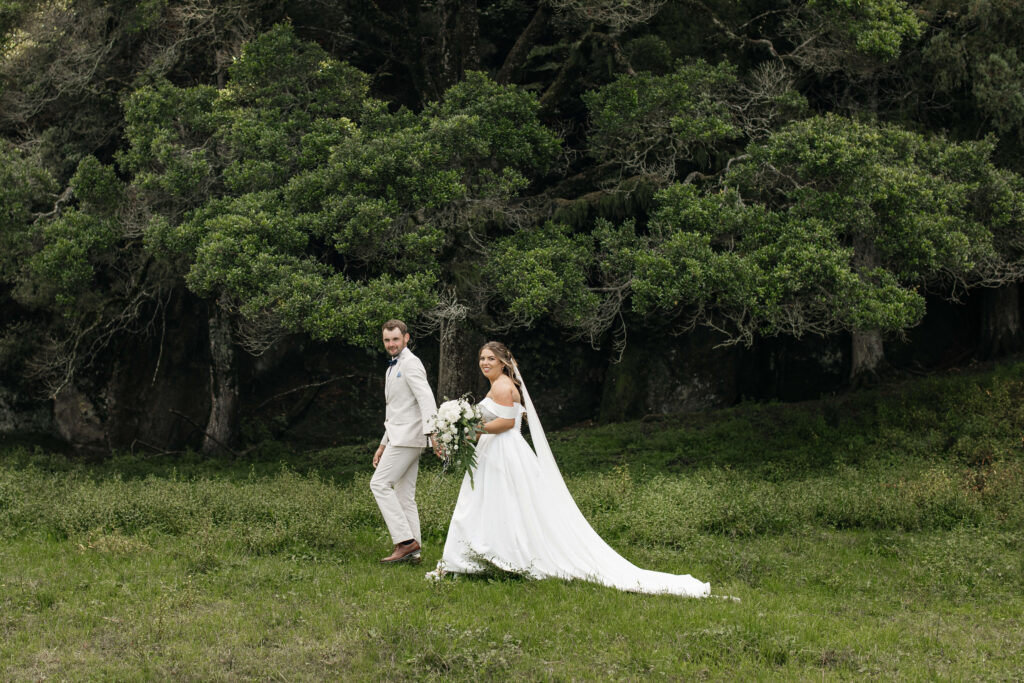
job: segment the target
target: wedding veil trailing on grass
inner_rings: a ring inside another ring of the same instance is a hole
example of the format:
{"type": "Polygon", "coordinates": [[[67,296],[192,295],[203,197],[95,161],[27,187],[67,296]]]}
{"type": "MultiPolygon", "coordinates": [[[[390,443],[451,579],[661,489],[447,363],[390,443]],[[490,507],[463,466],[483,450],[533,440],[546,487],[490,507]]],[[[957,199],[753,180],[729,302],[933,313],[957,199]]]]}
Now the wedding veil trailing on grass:
{"type": "Polygon", "coordinates": [[[554,522],[548,527],[553,550],[560,556],[560,568],[556,573],[564,578],[583,578],[623,590],[651,593],[668,593],[692,597],[707,597],[710,593],[710,585],[688,575],[679,575],[642,569],[634,565],[620,555],[603,540],[582,514],[568,489],[556,463],[531,397],[517,365],[513,363],[514,372],[528,417],[529,429],[542,477],[543,494],[543,516],[554,522]]]}

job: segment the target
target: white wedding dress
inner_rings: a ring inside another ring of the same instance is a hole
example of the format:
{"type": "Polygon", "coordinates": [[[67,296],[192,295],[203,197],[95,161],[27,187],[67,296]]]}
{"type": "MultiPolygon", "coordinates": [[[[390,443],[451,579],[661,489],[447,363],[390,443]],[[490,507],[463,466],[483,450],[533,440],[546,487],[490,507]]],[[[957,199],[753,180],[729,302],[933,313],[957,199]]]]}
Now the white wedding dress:
{"type": "Polygon", "coordinates": [[[515,420],[515,427],[502,433],[481,435],[477,448],[477,462],[472,485],[468,473],[464,478],[450,525],[441,562],[427,577],[438,578],[448,572],[470,574],[484,571],[488,562],[503,570],[540,578],[582,579],[622,590],[646,593],[666,593],[691,597],[707,597],[711,586],[688,575],[678,575],[641,569],[626,560],[601,539],[578,509],[556,465],[526,388],[521,385],[526,408],[517,403],[511,407],[503,406],[487,397],[478,404],[486,421],[499,417],[515,420]],[[521,433],[522,415],[527,412],[535,453],[521,433]]]}

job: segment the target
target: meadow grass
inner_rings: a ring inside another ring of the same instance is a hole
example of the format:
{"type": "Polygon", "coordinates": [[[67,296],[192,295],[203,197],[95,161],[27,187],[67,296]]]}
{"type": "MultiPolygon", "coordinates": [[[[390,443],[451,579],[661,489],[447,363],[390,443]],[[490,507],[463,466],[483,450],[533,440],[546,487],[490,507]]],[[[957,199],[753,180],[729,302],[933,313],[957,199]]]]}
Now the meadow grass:
{"type": "Polygon", "coordinates": [[[791,679],[1024,680],[1024,364],[1007,364],[982,372],[923,379],[804,404],[748,404],[710,414],[570,429],[549,436],[579,506],[600,534],[635,564],[710,580],[713,593],[741,598],[698,600],[624,593],[581,582],[533,581],[498,574],[428,583],[422,575],[438,560],[459,482],[425,458],[417,489],[425,541],[423,566],[379,567],[390,545],[368,487],[372,442],[295,454],[282,444],[265,443],[244,462],[120,454],[91,462],[31,448],[11,447],[0,453],[0,680],[490,680],[791,679]]]}

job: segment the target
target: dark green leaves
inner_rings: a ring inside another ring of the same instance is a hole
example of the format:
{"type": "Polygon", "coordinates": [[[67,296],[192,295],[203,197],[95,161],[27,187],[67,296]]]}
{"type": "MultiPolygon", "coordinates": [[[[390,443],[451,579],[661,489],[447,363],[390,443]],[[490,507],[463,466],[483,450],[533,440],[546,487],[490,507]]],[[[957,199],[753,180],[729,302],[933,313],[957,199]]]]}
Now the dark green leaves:
{"type": "Polygon", "coordinates": [[[834,115],[796,122],[748,149],[748,159],[726,174],[727,191],[704,194],[689,186],[675,185],[660,193],[650,229],[653,249],[638,255],[633,291],[636,310],[688,310],[695,319],[707,322],[750,344],[756,334],[825,334],[841,330],[902,330],[919,322],[924,313],[923,287],[968,286],[987,277],[983,270],[999,259],[996,230],[1021,232],[1020,190],[990,163],[990,143],[952,143],[940,138],[928,138],[894,126],[863,124],[834,115]]]}
{"type": "Polygon", "coordinates": [[[289,26],[279,26],[248,45],[231,69],[225,89],[177,88],[166,84],[138,90],[126,104],[130,149],[121,157],[157,214],[147,229],[147,245],[162,261],[177,265],[192,291],[225,302],[243,316],[277,320],[285,329],[376,345],[375,324],[390,317],[414,318],[434,304],[442,252],[460,244],[468,232],[481,230],[497,211],[550,165],[559,150],[559,139],[539,122],[536,97],[515,87],[499,85],[475,72],[417,115],[403,109],[392,113],[367,96],[367,76],[330,58],[316,45],[298,40],[289,26]]]}
{"type": "Polygon", "coordinates": [[[809,0],[808,7],[822,14],[836,31],[849,37],[860,52],[882,60],[890,60],[896,57],[905,41],[915,38],[922,32],[922,24],[909,5],[901,0],[809,0]]]}
{"type": "Polygon", "coordinates": [[[674,175],[676,162],[689,160],[698,148],[739,136],[740,130],[728,105],[728,91],[737,85],[736,69],[726,62],[715,66],[699,61],[693,64],[679,66],[674,73],[662,76],[645,73],[620,77],[614,82],[584,96],[590,115],[591,131],[589,141],[591,154],[601,161],[613,161],[634,172],[674,175]]]}

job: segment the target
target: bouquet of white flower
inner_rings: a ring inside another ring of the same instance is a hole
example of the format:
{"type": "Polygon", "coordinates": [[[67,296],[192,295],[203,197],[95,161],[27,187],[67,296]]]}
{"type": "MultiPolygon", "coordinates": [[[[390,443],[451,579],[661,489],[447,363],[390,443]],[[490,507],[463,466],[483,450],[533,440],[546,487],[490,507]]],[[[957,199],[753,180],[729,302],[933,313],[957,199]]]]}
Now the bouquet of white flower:
{"type": "Polygon", "coordinates": [[[473,470],[476,464],[475,439],[481,431],[482,417],[479,409],[467,399],[468,394],[458,399],[444,401],[431,421],[431,426],[439,443],[439,450],[446,470],[450,467],[469,473],[472,487],[473,483],[473,470]]]}

